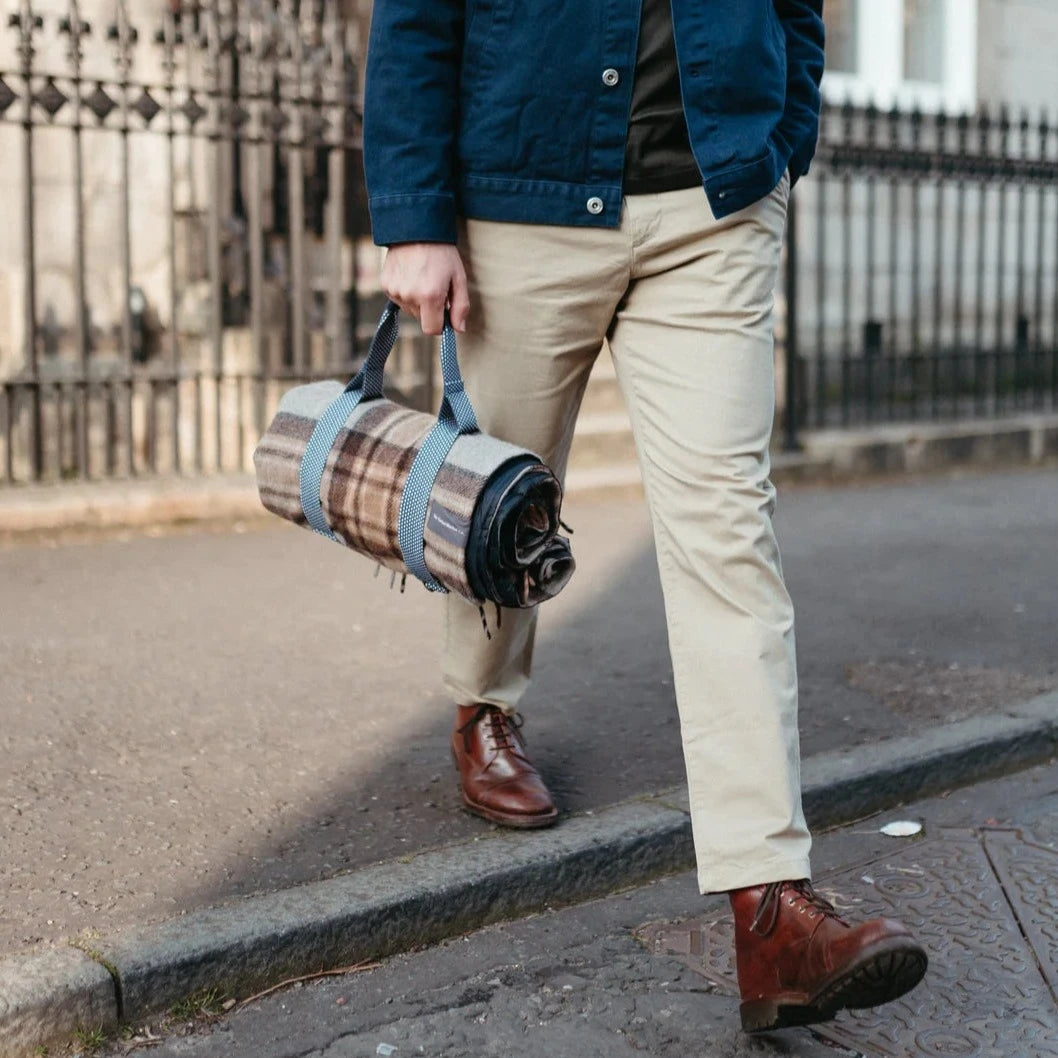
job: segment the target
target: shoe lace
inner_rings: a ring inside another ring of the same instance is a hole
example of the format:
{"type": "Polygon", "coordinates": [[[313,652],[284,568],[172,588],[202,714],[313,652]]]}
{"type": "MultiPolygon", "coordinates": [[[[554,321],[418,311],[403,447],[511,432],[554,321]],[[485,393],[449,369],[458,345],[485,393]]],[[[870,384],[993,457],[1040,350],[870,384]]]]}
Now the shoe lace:
{"type": "Polygon", "coordinates": [[[489,720],[488,736],[495,750],[520,750],[521,737],[518,733],[525,721],[520,713],[506,714],[496,706],[484,704],[475,713],[473,717],[457,730],[464,736],[464,743],[469,752],[470,730],[485,718],[489,720]]]}
{"type": "Polygon", "coordinates": [[[807,879],[774,882],[767,885],[759,903],[756,913],[750,925],[750,931],[763,936],[768,935],[776,925],[784,893],[792,893],[789,903],[803,913],[808,913],[811,919],[819,916],[832,918],[840,922],[844,921],[833,904],[817,893],[807,879]]]}

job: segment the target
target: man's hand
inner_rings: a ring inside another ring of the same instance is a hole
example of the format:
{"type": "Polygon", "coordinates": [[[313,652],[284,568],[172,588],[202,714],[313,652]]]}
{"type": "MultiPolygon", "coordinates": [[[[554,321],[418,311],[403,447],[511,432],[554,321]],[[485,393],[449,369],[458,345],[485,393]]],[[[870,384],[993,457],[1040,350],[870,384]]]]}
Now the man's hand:
{"type": "Polygon", "coordinates": [[[442,332],[445,306],[449,306],[451,322],[456,331],[465,332],[470,308],[466,274],[458,249],[454,245],[442,243],[405,243],[391,246],[386,255],[381,274],[381,286],[386,295],[403,310],[419,318],[423,332],[429,335],[438,335],[442,332]]]}

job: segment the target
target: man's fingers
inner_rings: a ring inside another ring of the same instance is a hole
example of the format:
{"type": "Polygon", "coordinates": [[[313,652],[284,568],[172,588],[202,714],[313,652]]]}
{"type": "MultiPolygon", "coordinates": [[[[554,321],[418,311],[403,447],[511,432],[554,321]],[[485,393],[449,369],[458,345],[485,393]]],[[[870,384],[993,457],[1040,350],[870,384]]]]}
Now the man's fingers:
{"type": "Polygon", "coordinates": [[[450,299],[450,316],[452,324],[456,331],[463,333],[466,329],[469,317],[470,305],[468,287],[465,270],[461,267],[453,274],[450,299]]]}
{"type": "Polygon", "coordinates": [[[388,291],[384,291],[387,297],[399,307],[401,311],[414,317],[418,317],[418,307],[416,303],[406,296],[399,293],[388,291]]]}
{"type": "Polygon", "coordinates": [[[423,333],[429,335],[440,335],[443,329],[444,311],[444,299],[432,297],[423,301],[419,307],[420,311],[419,317],[423,333]]]}
{"type": "Polygon", "coordinates": [[[380,278],[380,285],[389,298],[403,310],[419,318],[423,333],[436,336],[443,330],[445,305],[450,303],[452,323],[457,330],[465,330],[469,310],[469,303],[465,270],[456,247],[446,244],[415,243],[394,245],[387,251],[380,278]]]}

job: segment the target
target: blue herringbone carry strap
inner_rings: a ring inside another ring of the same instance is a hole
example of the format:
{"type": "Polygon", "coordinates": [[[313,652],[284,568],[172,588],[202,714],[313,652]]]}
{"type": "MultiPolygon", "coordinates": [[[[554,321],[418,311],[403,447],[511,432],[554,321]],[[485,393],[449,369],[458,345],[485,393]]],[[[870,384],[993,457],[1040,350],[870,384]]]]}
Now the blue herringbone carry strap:
{"type": "MultiPolygon", "coordinates": [[[[437,422],[416,455],[403,490],[398,521],[398,536],[403,559],[409,570],[431,590],[443,592],[448,590],[434,578],[426,566],[424,556],[424,533],[430,497],[437,474],[458,436],[478,431],[476,419],[459,371],[455,334],[446,310],[441,347],[441,361],[444,392],[437,422]]],[[[342,393],[326,410],[314,427],[300,465],[300,490],[302,506],[310,526],[321,535],[337,540],[322,511],[321,497],[322,479],[327,460],[338,434],[348,417],[361,401],[382,397],[384,367],[398,336],[398,307],[391,301],[386,305],[364,364],[342,393]]]]}
{"type": "Polygon", "coordinates": [[[444,391],[437,422],[423,443],[412,464],[403,491],[398,520],[398,536],[403,560],[411,573],[424,583],[429,590],[443,592],[448,590],[428,571],[424,556],[424,534],[430,498],[437,475],[459,435],[478,432],[478,425],[459,370],[455,334],[446,311],[441,347],[441,360],[444,391]]]}
{"type": "Polygon", "coordinates": [[[339,540],[331,529],[322,511],[321,498],[322,479],[327,460],[338,434],[348,417],[361,401],[382,397],[384,368],[398,336],[398,307],[391,300],[385,307],[365,361],[360,370],[348,384],[343,392],[326,410],[315,425],[302,458],[299,475],[301,505],[311,528],[332,540],[339,540]]]}

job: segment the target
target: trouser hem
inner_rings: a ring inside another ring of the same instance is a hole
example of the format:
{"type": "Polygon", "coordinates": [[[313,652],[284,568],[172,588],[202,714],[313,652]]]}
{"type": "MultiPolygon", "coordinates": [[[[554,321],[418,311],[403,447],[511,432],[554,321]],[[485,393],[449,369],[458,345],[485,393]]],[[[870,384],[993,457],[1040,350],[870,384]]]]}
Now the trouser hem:
{"type": "Polygon", "coordinates": [[[699,892],[704,895],[780,881],[812,878],[810,862],[807,858],[783,858],[766,858],[756,863],[720,866],[711,864],[698,870],[699,892]]]}
{"type": "Polygon", "coordinates": [[[512,716],[517,715],[518,711],[515,705],[501,700],[487,697],[479,697],[460,695],[454,698],[456,706],[465,708],[486,705],[495,706],[508,716],[512,716]]]}

